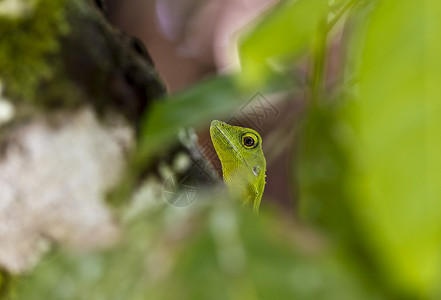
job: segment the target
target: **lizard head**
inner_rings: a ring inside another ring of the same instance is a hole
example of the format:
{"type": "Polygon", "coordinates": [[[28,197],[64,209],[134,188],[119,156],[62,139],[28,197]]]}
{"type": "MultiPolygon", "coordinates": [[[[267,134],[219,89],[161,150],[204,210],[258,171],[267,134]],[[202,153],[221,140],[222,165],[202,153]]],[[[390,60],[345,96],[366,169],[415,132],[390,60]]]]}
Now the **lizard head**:
{"type": "Polygon", "coordinates": [[[249,196],[244,202],[258,198],[259,204],[265,181],[266,161],[262,149],[262,139],[258,133],[253,129],[229,125],[223,122],[215,120],[211,122],[210,133],[213,144],[221,162],[222,166],[224,180],[229,188],[239,194],[249,196]]]}

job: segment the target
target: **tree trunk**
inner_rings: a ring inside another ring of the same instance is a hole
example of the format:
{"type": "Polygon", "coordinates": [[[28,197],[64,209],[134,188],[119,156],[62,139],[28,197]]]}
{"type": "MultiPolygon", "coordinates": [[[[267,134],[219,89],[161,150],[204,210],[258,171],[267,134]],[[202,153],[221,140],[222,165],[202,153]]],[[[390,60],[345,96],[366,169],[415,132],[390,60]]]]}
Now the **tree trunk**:
{"type": "Polygon", "coordinates": [[[102,3],[83,0],[41,0],[28,4],[24,1],[16,7],[0,7],[0,78],[3,88],[0,105],[0,266],[7,274],[20,274],[31,269],[51,243],[59,243],[88,249],[110,244],[118,235],[118,227],[105,202],[106,192],[117,183],[124,172],[129,154],[136,144],[136,138],[141,118],[150,104],[165,93],[165,89],[154,68],[148,53],[140,41],[128,36],[109,25],[102,12],[102,3]]]}

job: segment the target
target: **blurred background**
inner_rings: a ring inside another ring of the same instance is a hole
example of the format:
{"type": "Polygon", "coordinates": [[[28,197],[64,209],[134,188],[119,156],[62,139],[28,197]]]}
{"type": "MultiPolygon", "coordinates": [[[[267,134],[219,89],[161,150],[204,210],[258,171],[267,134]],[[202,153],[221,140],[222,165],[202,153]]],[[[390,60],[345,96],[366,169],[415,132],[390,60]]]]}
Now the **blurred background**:
{"type": "MultiPolygon", "coordinates": [[[[20,220],[21,205],[13,209],[24,232],[32,232],[32,242],[11,230],[13,226],[0,222],[15,243],[0,242],[0,297],[7,299],[346,299],[441,299],[441,117],[441,2],[434,0],[154,0],[96,1],[38,0],[30,4],[19,0],[0,0],[0,79],[3,84],[2,97],[30,125],[59,111],[66,112],[55,119],[68,128],[91,123],[106,139],[93,136],[84,148],[82,131],[68,132],[69,147],[57,148],[47,156],[54,166],[58,155],[78,166],[93,166],[93,179],[70,170],[48,177],[60,194],[48,193],[51,202],[32,217],[45,223],[41,227],[20,220]],[[167,200],[164,192],[182,193],[185,188],[169,191],[166,178],[182,172],[191,177],[189,154],[204,154],[220,176],[220,166],[209,136],[209,123],[215,119],[255,129],[263,135],[263,148],[267,162],[267,182],[259,215],[231,200],[219,183],[205,182],[192,191],[197,198],[181,206],[167,200]],[[61,150],[77,148],[104,167],[70,156],[61,150]],[[29,267],[13,269],[2,259],[5,252],[29,267]],[[67,232],[54,230],[79,211],[83,217],[69,225],[67,232]],[[82,106],[95,108],[76,122],[75,114],[82,106]],[[125,116],[129,128],[114,127],[120,114],[125,116]],[[96,240],[105,240],[104,247],[88,247],[96,240]],[[85,60],[71,59],[77,54],[87,54],[85,60]],[[155,68],[142,49],[145,44],[155,68]],[[105,149],[111,149],[109,157],[102,158],[105,149]],[[50,104],[39,110],[32,109],[41,104],[50,104]],[[56,81],[67,74],[68,82],[56,81]],[[127,130],[131,135],[120,138],[127,130]]],[[[25,203],[32,213],[45,197],[25,190],[18,175],[0,177],[2,190],[15,183],[19,193],[5,192],[11,203],[25,203]]],[[[5,121],[0,141],[17,141],[23,136],[11,120],[5,121]]],[[[25,174],[41,175],[30,161],[32,155],[19,156],[25,174]]],[[[8,170],[3,163],[23,152],[8,146],[0,165],[0,172],[8,170]]],[[[6,219],[11,213],[11,207],[0,192],[0,211],[6,219]]],[[[45,154],[52,144],[38,144],[45,154]]],[[[61,131],[49,126],[49,136],[61,131]]]]}
{"type": "MultiPolygon", "coordinates": [[[[107,1],[109,20],[116,26],[127,33],[140,39],[146,46],[170,94],[174,94],[215,75],[232,74],[240,70],[238,44],[240,36],[279,1],[180,1],[166,0],[162,1],[107,1]]],[[[265,194],[269,198],[263,205],[280,205],[284,212],[292,214],[297,191],[288,180],[292,161],[289,154],[293,151],[293,133],[291,129],[299,119],[305,104],[305,91],[300,88],[294,93],[261,93],[258,87],[242,96],[243,100],[249,101],[248,107],[254,109],[254,115],[247,117],[241,113],[242,106],[226,115],[219,112],[218,117],[231,124],[253,128],[264,136],[269,132],[280,131],[278,138],[283,140],[264,147],[268,148],[268,168],[267,175],[273,179],[267,183],[265,194]],[[255,97],[260,94],[265,99],[263,106],[255,97]],[[280,148],[274,144],[280,144],[280,148]]],[[[198,127],[199,145],[211,148],[207,152],[211,153],[213,149],[208,132],[208,126],[198,127]]],[[[293,75],[300,82],[306,82],[307,60],[300,65],[292,66],[293,75]]],[[[209,157],[217,170],[220,170],[220,163],[216,155],[209,157]]],[[[336,50],[333,60],[338,59],[336,50]]]]}

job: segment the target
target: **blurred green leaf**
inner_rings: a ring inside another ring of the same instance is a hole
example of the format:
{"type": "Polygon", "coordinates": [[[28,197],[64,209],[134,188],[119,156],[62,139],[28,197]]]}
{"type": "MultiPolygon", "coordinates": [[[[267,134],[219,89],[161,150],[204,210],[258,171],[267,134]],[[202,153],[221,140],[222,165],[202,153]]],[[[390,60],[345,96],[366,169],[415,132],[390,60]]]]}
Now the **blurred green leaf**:
{"type": "Polygon", "coordinates": [[[348,167],[348,159],[339,142],[335,135],[339,131],[340,121],[338,114],[342,108],[337,99],[333,99],[330,103],[311,108],[303,125],[302,131],[299,137],[300,143],[300,153],[297,164],[297,179],[300,185],[299,215],[303,218],[315,224],[320,225],[325,229],[333,232],[334,237],[349,235],[348,238],[353,238],[352,233],[347,232],[353,229],[347,226],[348,211],[344,206],[344,198],[346,195],[343,188],[345,177],[348,167]]]}
{"type": "Polygon", "coordinates": [[[367,31],[362,25],[352,34],[356,49],[362,49],[361,64],[355,63],[359,67],[359,84],[354,91],[359,97],[335,101],[331,104],[322,102],[310,110],[304,128],[299,173],[301,196],[301,213],[309,220],[327,229],[333,237],[347,237],[343,240],[365,266],[364,272],[374,272],[369,275],[387,290],[392,290],[398,298],[405,297],[429,299],[436,293],[441,277],[441,185],[441,135],[441,72],[441,3],[434,1],[390,1],[377,1],[369,20],[367,31]]]}
{"type": "Polygon", "coordinates": [[[179,129],[193,126],[197,126],[211,121],[213,117],[225,114],[232,111],[244,101],[247,100],[245,95],[241,95],[236,89],[233,76],[213,78],[209,79],[187,90],[160,100],[153,105],[146,116],[142,129],[141,148],[141,152],[145,155],[150,155],[177,142],[176,137],[179,129]]]}
{"type": "Polygon", "coordinates": [[[149,159],[156,153],[165,148],[177,143],[176,137],[179,130],[185,128],[192,127],[207,126],[212,120],[220,118],[227,115],[232,115],[235,110],[239,108],[254,95],[258,92],[266,93],[283,90],[285,91],[293,89],[297,86],[293,81],[286,77],[275,75],[257,90],[249,89],[240,89],[237,85],[238,78],[242,74],[235,74],[230,76],[210,78],[187,90],[170,96],[155,103],[151,108],[146,116],[141,130],[142,134],[141,143],[139,152],[140,158],[144,161],[149,159]]]}
{"type": "Polygon", "coordinates": [[[192,300],[221,299],[333,299],[337,300],[372,299],[373,293],[363,286],[348,266],[335,255],[332,247],[312,232],[303,230],[273,214],[263,214],[259,217],[229,200],[211,197],[199,200],[185,209],[162,205],[149,209],[125,226],[125,234],[120,244],[112,249],[95,253],[74,253],[60,249],[45,259],[19,289],[18,299],[47,299],[65,300],[70,299],[156,299],[184,299],[192,300]]]}
{"type": "Polygon", "coordinates": [[[361,272],[366,283],[382,290],[384,295],[390,295],[390,290],[378,275],[378,269],[370,250],[365,247],[365,237],[358,221],[349,204],[353,196],[346,189],[350,174],[351,152],[356,150],[350,147],[346,148],[348,141],[354,138],[348,120],[341,117],[347,110],[348,103],[339,99],[331,99],[330,101],[320,102],[310,108],[297,138],[298,146],[298,156],[293,165],[295,169],[296,180],[293,184],[298,186],[299,193],[297,211],[299,218],[308,225],[320,229],[331,240],[335,243],[341,256],[349,263],[354,265],[354,272],[361,272]]]}
{"type": "Polygon", "coordinates": [[[351,183],[354,193],[352,208],[365,231],[367,243],[383,267],[385,279],[395,285],[397,289],[415,295],[427,295],[436,288],[441,276],[441,184],[441,120],[440,116],[441,108],[441,3],[437,1],[391,1],[380,1],[372,16],[363,53],[360,81],[360,99],[348,113],[353,114],[357,136],[357,158],[351,183]]]}
{"type": "Polygon", "coordinates": [[[312,42],[315,35],[320,25],[326,21],[327,13],[327,0],[287,0],[281,2],[265,16],[262,20],[242,41],[239,50],[240,57],[243,73],[240,83],[247,87],[258,86],[267,80],[271,73],[271,68],[268,60],[271,58],[273,63],[283,64],[298,58],[300,54],[304,54],[312,42]]]}

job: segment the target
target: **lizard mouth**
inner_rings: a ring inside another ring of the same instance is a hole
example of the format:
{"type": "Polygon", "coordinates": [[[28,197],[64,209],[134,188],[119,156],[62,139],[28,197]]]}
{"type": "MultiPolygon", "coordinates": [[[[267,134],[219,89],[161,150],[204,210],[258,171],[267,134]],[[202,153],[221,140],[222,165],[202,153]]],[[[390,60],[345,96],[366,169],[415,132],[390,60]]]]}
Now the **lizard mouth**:
{"type": "Polygon", "coordinates": [[[220,124],[225,124],[225,123],[217,121],[215,122],[220,122],[218,123],[214,123],[215,121],[213,121],[211,125],[211,129],[212,133],[216,135],[216,134],[221,136],[222,138],[231,148],[233,150],[240,156],[240,154],[238,150],[231,142],[230,140],[225,134],[219,127],[220,124]],[[213,130],[214,129],[216,130],[213,130]]]}

